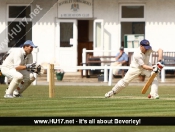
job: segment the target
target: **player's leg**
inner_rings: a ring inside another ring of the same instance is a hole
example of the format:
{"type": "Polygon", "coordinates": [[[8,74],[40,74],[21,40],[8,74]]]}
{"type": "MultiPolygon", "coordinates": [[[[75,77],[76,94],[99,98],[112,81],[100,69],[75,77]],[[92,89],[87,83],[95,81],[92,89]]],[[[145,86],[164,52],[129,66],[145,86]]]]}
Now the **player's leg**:
{"type": "Polygon", "coordinates": [[[20,89],[24,88],[23,87],[24,81],[21,81],[21,84],[20,82],[18,86],[13,92],[13,97],[21,97],[21,94],[19,94],[20,89]]]}
{"type": "Polygon", "coordinates": [[[23,79],[23,75],[14,69],[4,68],[2,68],[2,70],[3,74],[9,78],[12,78],[12,80],[9,85],[8,88],[9,89],[6,89],[5,93],[4,98],[13,98],[13,94],[12,96],[14,90],[16,89],[19,84],[22,80],[23,79]]]}
{"type": "Polygon", "coordinates": [[[113,90],[111,90],[105,94],[105,97],[108,98],[114,95],[115,94],[119,93],[121,90],[128,86],[129,83],[141,73],[142,72],[138,69],[132,68],[130,68],[123,79],[119,80],[116,85],[111,89],[113,90]]]}
{"type": "Polygon", "coordinates": [[[18,85],[20,86],[14,91],[13,96],[16,97],[21,97],[21,95],[31,84],[35,79],[34,75],[32,74],[34,73],[31,73],[25,70],[21,71],[22,75],[23,73],[24,78],[22,83],[18,85]]]}
{"type": "MultiPolygon", "coordinates": [[[[6,89],[7,90],[9,85],[12,80],[13,79],[6,76],[6,84],[8,85],[6,89]]],[[[6,91],[5,92],[6,94],[6,91]]]]}
{"type": "Polygon", "coordinates": [[[143,81],[144,83],[145,77],[150,77],[151,73],[151,71],[143,69],[139,76],[140,78],[141,76],[141,80],[139,77],[140,81],[143,81]]]}
{"type": "Polygon", "coordinates": [[[129,85],[127,84],[129,83],[124,82],[124,79],[122,79],[118,81],[116,85],[111,89],[113,90],[111,90],[105,94],[105,97],[108,98],[118,93],[124,88],[129,85]]]}
{"type": "MultiPolygon", "coordinates": [[[[158,80],[157,76],[156,76],[153,81],[151,85],[151,88],[150,95],[148,95],[148,98],[157,99],[159,99],[158,90],[158,80]]],[[[147,70],[143,70],[141,74],[146,75],[148,77],[150,77],[154,72],[149,71],[147,70]]]]}
{"type": "MultiPolygon", "coordinates": [[[[157,76],[156,76],[153,81],[151,85],[151,88],[150,95],[147,96],[150,98],[155,99],[159,99],[158,90],[158,80],[157,76]]],[[[153,73],[154,72],[150,73],[153,74],[153,73]]]]}
{"type": "MultiPolygon", "coordinates": [[[[24,83],[22,89],[19,90],[19,92],[20,94],[24,92],[32,83],[35,79],[34,75],[32,79],[31,77],[30,80],[24,80],[24,83]]],[[[33,74],[32,73],[32,75],[33,75],[33,74]]]]}

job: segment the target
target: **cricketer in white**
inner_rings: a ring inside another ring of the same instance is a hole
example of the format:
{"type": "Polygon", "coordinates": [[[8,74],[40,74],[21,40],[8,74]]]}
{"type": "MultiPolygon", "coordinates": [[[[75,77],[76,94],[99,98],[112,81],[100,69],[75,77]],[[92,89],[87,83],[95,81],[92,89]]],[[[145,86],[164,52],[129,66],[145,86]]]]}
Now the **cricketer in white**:
{"type": "MultiPolygon", "coordinates": [[[[124,77],[123,79],[119,80],[116,84],[112,89],[112,90],[106,93],[105,96],[107,98],[108,98],[114,95],[114,94],[118,94],[122,89],[128,86],[131,81],[135,78],[136,78],[140,75],[145,75],[148,77],[153,74],[153,71],[158,69],[160,71],[161,69],[155,65],[156,66],[151,66],[153,65],[149,62],[151,53],[154,52],[158,52],[158,61],[160,62],[162,61],[163,51],[161,48],[156,48],[158,47],[152,48],[150,45],[149,41],[145,39],[141,41],[140,44],[139,48],[137,49],[136,50],[133,55],[129,70],[128,71],[124,77]]],[[[150,97],[153,99],[159,99],[158,90],[158,81],[157,77],[155,77],[151,85],[150,97]]]]}
{"type": "Polygon", "coordinates": [[[22,48],[16,49],[11,51],[7,57],[4,61],[2,65],[1,71],[7,78],[11,79],[11,81],[8,87],[5,92],[4,98],[10,98],[17,97],[21,97],[21,93],[28,88],[35,79],[35,78],[31,70],[35,65],[37,63],[33,63],[33,58],[32,54],[33,48],[35,48],[36,47],[31,40],[28,40],[23,44],[22,48]]]}

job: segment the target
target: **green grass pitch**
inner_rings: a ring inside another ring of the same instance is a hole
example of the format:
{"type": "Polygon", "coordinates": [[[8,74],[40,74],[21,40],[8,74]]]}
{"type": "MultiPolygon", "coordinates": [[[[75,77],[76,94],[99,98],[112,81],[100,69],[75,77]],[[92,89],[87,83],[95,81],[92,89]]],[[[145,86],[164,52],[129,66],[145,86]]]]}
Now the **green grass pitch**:
{"type": "MultiPolygon", "coordinates": [[[[82,116],[89,117],[102,116],[100,117],[109,116],[115,117],[124,116],[132,117],[143,116],[149,116],[151,117],[156,116],[175,117],[175,90],[174,86],[163,86],[159,87],[159,91],[160,99],[156,100],[148,99],[147,96],[149,92],[148,90],[146,95],[141,93],[142,86],[129,86],[122,91],[117,95],[113,97],[108,99],[104,98],[104,94],[112,88],[108,86],[55,86],[55,98],[49,98],[49,86],[31,86],[23,93],[23,97],[19,98],[7,99],[3,98],[6,87],[5,85],[1,85],[0,90],[0,115],[1,117],[38,116],[45,117],[72,116],[77,117],[82,116]]],[[[56,132],[121,132],[166,132],[174,132],[174,126],[0,126],[0,131],[3,132],[56,132]]]]}

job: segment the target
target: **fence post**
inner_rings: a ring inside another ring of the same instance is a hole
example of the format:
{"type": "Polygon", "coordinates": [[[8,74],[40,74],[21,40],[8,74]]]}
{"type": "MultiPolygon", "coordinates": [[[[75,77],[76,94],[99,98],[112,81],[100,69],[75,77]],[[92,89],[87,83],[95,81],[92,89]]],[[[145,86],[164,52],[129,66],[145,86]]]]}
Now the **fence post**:
{"type": "MultiPolygon", "coordinates": [[[[33,53],[34,54],[35,54],[33,58],[35,63],[36,61],[37,63],[37,57],[39,50],[38,46],[37,48],[34,48],[33,53]]],[[[33,81],[33,85],[37,85],[37,75],[38,74],[34,73],[35,80],[33,81]]]]}
{"type": "Polygon", "coordinates": [[[33,85],[37,85],[37,73],[34,73],[35,81],[34,80],[33,85]]]}
{"type": "Polygon", "coordinates": [[[108,85],[111,86],[112,84],[112,73],[113,69],[110,65],[109,72],[109,78],[108,85]]]}
{"type": "MultiPolygon", "coordinates": [[[[85,66],[87,65],[83,63],[86,63],[86,48],[83,48],[82,53],[82,60],[83,66],[85,66]]],[[[83,70],[83,77],[85,74],[85,70],[83,70]]]]}
{"type": "Polygon", "coordinates": [[[47,67],[47,82],[49,82],[49,78],[50,74],[49,70],[50,68],[50,64],[48,64],[47,67]]]}
{"type": "Polygon", "coordinates": [[[104,70],[104,82],[108,82],[108,72],[107,65],[105,65],[104,70]]]}
{"type": "Polygon", "coordinates": [[[49,96],[50,98],[54,97],[54,91],[55,93],[54,84],[54,64],[50,64],[49,67],[49,76],[50,74],[49,79],[49,96]]]}
{"type": "Polygon", "coordinates": [[[164,67],[161,71],[161,82],[165,82],[165,70],[164,67]]]}

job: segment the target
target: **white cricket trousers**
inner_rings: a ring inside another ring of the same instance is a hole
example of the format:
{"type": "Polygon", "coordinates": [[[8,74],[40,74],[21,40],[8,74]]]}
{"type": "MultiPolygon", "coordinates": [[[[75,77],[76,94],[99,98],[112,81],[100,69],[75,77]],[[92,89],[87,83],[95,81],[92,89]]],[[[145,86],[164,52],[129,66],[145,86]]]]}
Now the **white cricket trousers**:
{"type": "Polygon", "coordinates": [[[21,82],[22,81],[24,81],[23,88],[19,90],[19,93],[22,93],[35,79],[34,75],[32,75],[34,74],[26,70],[22,70],[18,71],[14,68],[8,68],[4,67],[2,68],[1,69],[1,70],[3,74],[4,75],[8,78],[12,79],[12,80],[9,85],[8,89],[6,90],[6,94],[8,94],[12,95],[14,90],[16,89],[21,82]]]}
{"type": "MultiPolygon", "coordinates": [[[[137,68],[130,68],[127,73],[126,73],[124,78],[118,81],[117,83],[112,89],[116,94],[120,92],[123,88],[127,87],[130,82],[134,79],[138,77],[138,75],[143,74],[141,75],[146,75],[147,77],[151,77],[149,76],[154,72],[152,72],[149,70],[141,70],[137,68]]],[[[153,97],[156,93],[158,96],[158,81],[157,76],[156,76],[153,81],[151,85],[151,89],[150,93],[153,97]]]]}

